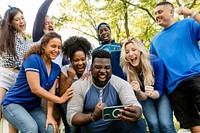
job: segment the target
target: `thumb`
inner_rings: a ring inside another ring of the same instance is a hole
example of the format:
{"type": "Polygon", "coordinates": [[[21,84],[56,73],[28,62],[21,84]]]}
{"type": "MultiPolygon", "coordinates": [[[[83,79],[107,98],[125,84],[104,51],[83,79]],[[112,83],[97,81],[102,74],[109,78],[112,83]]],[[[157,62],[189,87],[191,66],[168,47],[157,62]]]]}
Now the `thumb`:
{"type": "Polygon", "coordinates": [[[47,131],[48,127],[48,123],[47,122],[45,128],[47,131]]]}

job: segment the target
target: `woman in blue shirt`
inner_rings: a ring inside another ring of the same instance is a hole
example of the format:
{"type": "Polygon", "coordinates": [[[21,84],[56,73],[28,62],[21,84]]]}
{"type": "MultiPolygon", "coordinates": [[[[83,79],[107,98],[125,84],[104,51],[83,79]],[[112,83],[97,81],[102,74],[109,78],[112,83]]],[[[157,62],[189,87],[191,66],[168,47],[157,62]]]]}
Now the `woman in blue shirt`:
{"type": "Polygon", "coordinates": [[[51,61],[59,55],[62,47],[62,43],[61,36],[54,32],[50,32],[44,36],[42,40],[40,45],[35,45],[25,54],[24,59],[18,76],[16,82],[13,87],[7,94],[4,99],[2,103],[2,112],[5,117],[12,125],[23,133],[24,132],[32,131],[37,133],[38,132],[44,133],[49,132],[56,132],[57,128],[57,124],[52,115],[53,111],[53,102],[58,103],[63,103],[72,97],[72,93],[73,93],[72,89],[67,89],[65,93],[60,97],[56,96],[55,93],[60,73],[60,66],[51,61]],[[40,105],[41,103],[41,98],[48,100],[48,109],[47,114],[43,111],[40,105]]]}
{"type": "Polygon", "coordinates": [[[143,108],[143,113],[147,122],[149,129],[151,133],[176,133],[174,126],[173,119],[172,111],[169,99],[168,98],[164,93],[164,67],[163,63],[158,57],[153,55],[149,55],[145,47],[141,42],[136,39],[132,38],[130,38],[123,44],[122,48],[120,60],[120,63],[123,69],[127,74],[127,77],[128,81],[132,86],[135,92],[137,97],[141,104],[143,108]]]}

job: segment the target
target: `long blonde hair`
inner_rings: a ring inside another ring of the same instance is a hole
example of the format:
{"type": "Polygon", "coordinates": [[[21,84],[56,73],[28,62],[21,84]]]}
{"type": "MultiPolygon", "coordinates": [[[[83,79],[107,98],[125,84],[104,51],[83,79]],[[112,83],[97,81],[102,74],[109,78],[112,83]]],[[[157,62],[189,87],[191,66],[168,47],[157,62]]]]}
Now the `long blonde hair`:
{"type": "Polygon", "coordinates": [[[153,85],[155,81],[154,76],[154,74],[152,66],[150,62],[150,55],[146,48],[145,47],[142,43],[142,42],[134,38],[130,37],[129,37],[125,43],[124,41],[122,48],[120,58],[120,64],[123,70],[124,71],[126,72],[128,81],[129,83],[133,81],[137,81],[141,84],[142,84],[139,79],[138,74],[136,71],[136,69],[127,61],[126,56],[126,51],[125,49],[126,45],[132,43],[136,48],[137,49],[141,52],[140,60],[141,68],[142,66],[142,71],[144,79],[144,86],[151,85],[153,85]]]}

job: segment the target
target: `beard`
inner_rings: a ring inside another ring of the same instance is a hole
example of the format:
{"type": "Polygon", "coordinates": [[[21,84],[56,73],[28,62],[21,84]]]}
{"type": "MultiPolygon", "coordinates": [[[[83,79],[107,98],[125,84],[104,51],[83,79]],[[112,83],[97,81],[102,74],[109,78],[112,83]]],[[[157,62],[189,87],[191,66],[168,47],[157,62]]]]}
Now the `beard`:
{"type": "Polygon", "coordinates": [[[97,77],[93,76],[93,83],[98,87],[103,87],[107,84],[111,77],[112,76],[107,76],[105,81],[103,81],[99,80],[99,77],[97,77]]]}

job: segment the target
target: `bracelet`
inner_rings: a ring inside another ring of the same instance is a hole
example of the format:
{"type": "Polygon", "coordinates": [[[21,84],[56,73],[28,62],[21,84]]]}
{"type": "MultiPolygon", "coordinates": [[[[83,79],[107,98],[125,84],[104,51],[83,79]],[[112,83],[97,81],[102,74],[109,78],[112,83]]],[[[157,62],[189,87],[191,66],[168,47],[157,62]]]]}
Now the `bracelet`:
{"type": "Polygon", "coordinates": [[[192,19],[193,18],[198,14],[198,12],[194,10],[191,15],[192,19]]]}
{"type": "Polygon", "coordinates": [[[94,122],[95,121],[93,117],[93,113],[91,113],[91,120],[94,122]]]}
{"type": "Polygon", "coordinates": [[[97,120],[97,118],[92,112],[91,114],[91,119],[93,122],[97,120]]]}

